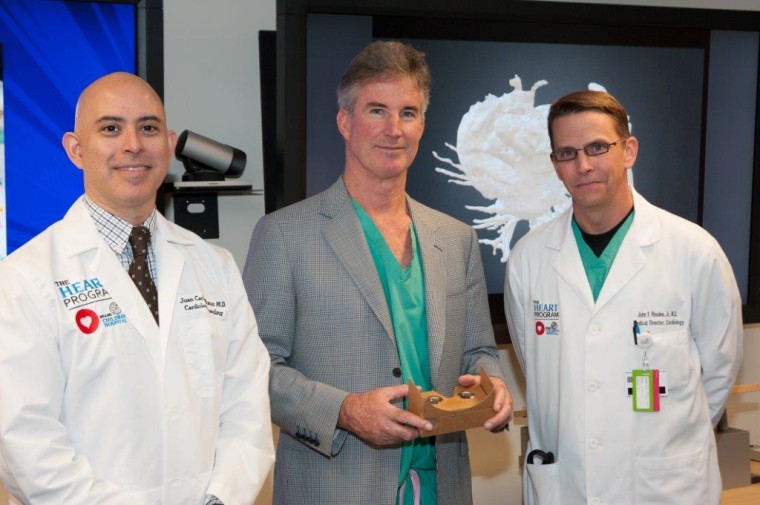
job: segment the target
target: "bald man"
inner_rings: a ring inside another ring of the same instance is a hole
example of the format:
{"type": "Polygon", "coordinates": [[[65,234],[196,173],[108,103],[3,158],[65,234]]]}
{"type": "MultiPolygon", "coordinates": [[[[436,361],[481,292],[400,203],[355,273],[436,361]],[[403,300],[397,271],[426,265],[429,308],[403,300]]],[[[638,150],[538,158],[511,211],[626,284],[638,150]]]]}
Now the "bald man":
{"type": "Polygon", "coordinates": [[[155,211],[156,191],[165,178],[176,141],[176,133],[167,129],[164,108],[155,91],[144,80],[127,73],[113,73],[96,80],[82,92],[77,105],[74,131],[63,135],[63,145],[72,163],[83,171],[85,192],[64,218],[0,262],[0,479],[19,503],[48,504],[248,504],[254,500],[274,462],[268,391],[269,361],[232,254],[171,223],[155,211]]]}

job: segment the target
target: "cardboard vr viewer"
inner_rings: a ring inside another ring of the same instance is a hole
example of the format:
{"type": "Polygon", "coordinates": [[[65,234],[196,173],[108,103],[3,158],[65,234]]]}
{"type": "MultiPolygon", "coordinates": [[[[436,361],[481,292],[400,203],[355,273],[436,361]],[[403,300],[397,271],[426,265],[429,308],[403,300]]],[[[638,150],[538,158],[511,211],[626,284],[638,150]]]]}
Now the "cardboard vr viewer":
{"type": "Polygon", "coordinates": [[[429,421],[433,424],[433,431],[420,431],[420,436],[425,437],[446,434],[480,426],[488,419],[494,416],[493,406],[495,397],[493,384],[485,371],[481,367],[480,374],[480,384],[466,387],[460,386],[455,387],[452,397],[446,397],[436,391],[421,392],[411,379],[409,383],[409,392],[407,398],[407,410],[412,413],[429,421]]]}

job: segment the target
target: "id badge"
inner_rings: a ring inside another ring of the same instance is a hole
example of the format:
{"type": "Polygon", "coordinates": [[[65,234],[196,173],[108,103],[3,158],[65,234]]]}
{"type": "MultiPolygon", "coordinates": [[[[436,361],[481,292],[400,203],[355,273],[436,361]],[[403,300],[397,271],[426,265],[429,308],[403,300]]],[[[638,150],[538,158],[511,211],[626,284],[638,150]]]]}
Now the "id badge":
{"type": "Polygon", "coordinates": [[[659,370],[653,369],[640,369],[632,371],[633,403],[633,410],[636,412],[659,412],[660,408],[660,399],[659,370]]]}

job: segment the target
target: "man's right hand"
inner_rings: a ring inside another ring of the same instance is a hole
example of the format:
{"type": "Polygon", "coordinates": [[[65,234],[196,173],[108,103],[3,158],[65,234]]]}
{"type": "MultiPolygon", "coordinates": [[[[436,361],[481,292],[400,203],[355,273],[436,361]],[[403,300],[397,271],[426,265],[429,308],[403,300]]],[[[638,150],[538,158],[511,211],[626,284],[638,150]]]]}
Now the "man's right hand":
{"type": "Polygon", "coordinates": [[[434,428],[431,423],[409,412],[395,406],[391,402],[397,399],[404,398],[408,393],[408,385],[400,385],[379,388],[363,393],[350,394],[345,399],[341,407],[338,419],[338,427],[351,432],[365,441],[376,446],[392,445],[415,439],[419,436],[419,431],[430,431],[434,428]]]}

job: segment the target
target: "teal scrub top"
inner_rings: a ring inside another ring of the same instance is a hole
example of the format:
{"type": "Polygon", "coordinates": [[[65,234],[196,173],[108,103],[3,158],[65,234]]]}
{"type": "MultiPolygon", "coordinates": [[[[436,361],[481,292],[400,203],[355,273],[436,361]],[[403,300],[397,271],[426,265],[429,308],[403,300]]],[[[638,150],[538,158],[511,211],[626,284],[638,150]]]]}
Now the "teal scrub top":
{"type": "Polygon", "coordinates": [[[594,303],[596,302],[621,244],[629,229],[634,217],[635,211],[630,213],[623,223],[614,235],[607,246],[598,258],[582,237],[582,233],[576,222],[575,218],[572,219],[572,228],[588,281],[592,291],[594,303]]]}
{"type": "MultiPolygon", "coordinates": [[[[425,392],[432,389],[430,374],[425,301],[425,289],[421,258],[414,226],[410,225],[412,241],[412,260],[406,268],[402,268],[380,232],[368,214],[352,199],[381,282],[392,321],[403,379],[407,384],[410,379],[425,392]]],[[[420,505],[433,505],[437,504],[436,481],[436,455],[433,436],[407,442],[402,445],[399,487],[404,485],[403,504],[413,504],[413,487],[409,473],[413,469],[420,478],[420,505]]]]}

